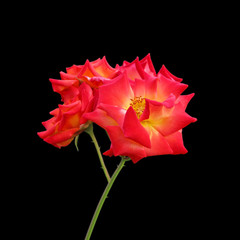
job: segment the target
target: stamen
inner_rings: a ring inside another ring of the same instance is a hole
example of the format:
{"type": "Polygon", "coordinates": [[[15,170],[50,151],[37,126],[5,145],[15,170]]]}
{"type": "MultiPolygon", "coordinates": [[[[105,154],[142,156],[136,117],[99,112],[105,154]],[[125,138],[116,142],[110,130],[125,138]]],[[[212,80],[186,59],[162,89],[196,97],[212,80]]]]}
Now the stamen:
{"type": "Polygon", "coordinates": [[[134,110],[135,111],[138,118],[140,118],[145,108],[146,102],[144,97],[143,99],[140,95],[140,97],[135,97],[134,99],[130,99],[131,101],[130,106],[132,106],[134,110]]]}

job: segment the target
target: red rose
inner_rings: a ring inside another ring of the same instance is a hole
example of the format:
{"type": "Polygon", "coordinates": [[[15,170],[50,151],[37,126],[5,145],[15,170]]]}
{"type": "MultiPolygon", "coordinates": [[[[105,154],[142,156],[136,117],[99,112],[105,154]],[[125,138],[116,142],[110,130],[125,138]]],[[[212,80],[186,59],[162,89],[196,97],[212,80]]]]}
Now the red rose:
{"type": "Polygon", "coordinates": [[[182,133],[182,129],[191,123],[196,121],[197,119],[190,116],[185,112],[188,103],[195,94],[185,95],[180,95],[189,86],[181,83],[182,79],[178,78],[173,75],[163,66],[157,75],[155,71],[149,55],[142,60],[137,59],[131,63],[126,62],[118,69],[123,73],[111,81],[99,87],[99,97],[96,109],[92,112],[84,114],[83,116],[104,128],[107,132],[111,141],[111,148],[104,154],[111,156],[127,156],[131,158],[134,163],[145,157],[150,156],[168,154],[185,154],[187,151],[183,144],[182,133]]]}
{"type": "MultiPolygon", "coordinates": [[[[61,105],[56,109],[49,113],[54,116],[49,120],[42,123],[46,129],[46,131],[40,132],[37,134],[45,141],[51,144],[56,147],[60,148],[69,145],[76,135],[80,133],[90,124],[87,119],[83,117],[83,114],[87,112],[92,111],[93,101],[93,96],[92,89],[85,82],[79,86],[76,90],[78,94],[75,97],[75,101],[71,103],[61,105]]],[[[74,94],[70,92],[69,95],[74,94]]]]}

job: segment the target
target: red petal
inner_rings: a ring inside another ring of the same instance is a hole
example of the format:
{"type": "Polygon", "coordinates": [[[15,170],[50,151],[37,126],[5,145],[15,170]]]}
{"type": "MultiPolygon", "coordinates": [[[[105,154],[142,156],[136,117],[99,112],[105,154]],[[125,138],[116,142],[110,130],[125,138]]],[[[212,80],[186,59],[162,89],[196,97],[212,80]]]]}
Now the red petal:
{"type": "Polygon", "coordinates": [[[128,78],[132,79],[130,80],[140,79],[145,77],[145,74],[141,64],[140,64],[138,56],[132,63],[127,63],[125,60],[123,67],[121,67],[121,71],[126,71],[127,73],[128,78]]]}
{"type": "Polygon", "coordinates": [[[82,107],[82,111],[86,111],[85,110],[88,106],[93,97],[93,92],[90,86],[86,83],[82,83],[79,88],[79,98],[81,101],[82,107]]]}
{"type": "Polygon", "coordinates": [[[145,84],[145,98],[147,98],[153,100],[158,100],[157,97],[158,97],[157,94],[158,81],[160,81],[156,78],[148,77],[147,79],[146,77],[145,84]]]}
{"type": "Polygon", "coordinates": [[[146,151],[147,156],[152,156],[161,155],[172,154],[173,152],[170,146],[167,141],[162,134],[152,127],[150,126],[146,126],[147,131],[150,136],[151,142],[152,145],[150,149],[149,148],[145,148],[145,153],[146,151]]]}
{"type": "Polygon", "coordinates": [[[66,146],[70,144],[73,139],[74,135],[79,129],[80,128],[72,128],[74,129],[69,129],[67,130],[45,138],[44,141],[46,141],[48,143],[60,148],[66,146]]]}
{"type": "Polygon", "coordinates": [[[74,66],[67,68],[66,69],[67,73],[72,75],[77,76],[80,72],[82,70],[83,66],[72,65],[74,66]]]}
{"type": "Polygon", "coordinates": [[[134,96],[136,97],[140,97],[140,96],[144,98],[145,98],[145,80],[139,79],[135,79],[135,80],[132,87],[134,92],[134,96]]]}
{"type": "Polygon", "coordinates": [[[118,126],[110,126],[106,128],[106,129],[109,135],[112,144],[111,148],[112,150],[106,152],[105,154],[111,154],[111,153],[115,156],[127,156],[131,158],[134,163],[138,162],[142,158],[146,157],[145,151],[143,146],[130,139],[125,137],[120,127],[118,126]]]}
{"type": "Polygon", "coordinates": [[[106,112],[100,109],[96,109],[95,111],[88,113],[83,114],[83,117],[95,123],[103,128],[105,128],[107,126],[115,126],[119,124],[109,116],[108,116],[106,112]]]}
{"type": "Polygon", "coordinates": [[[53,90],[61,95],[63,101],[66,102],[70,101],[73,98],[78,95],[79,91],[78,92],[79,81],[77,80],[62,80],[50,79],[50,81],[52,84],[53,90]]]}
{"type": "Polygon", "coordinates": [[[72,86],[79,86],[79,81],[77,80],[63,80],[49,79],[52,84],[53,88],[54,91],[56,92],[60,92],[72,86]]]}
{"type": "Polygon", "coordinates": [[[47,137],[52,135],[53,134],[54,134],[56,127],[54,126],[52,126],[45,131],[39,132],[37,133],[39,137],[43,139],[47,137]]]}
{"type": "Polygon", "coordinates": [[[121,127],[123,126],[124,118],[125,118],[126,110],[122,108],[115,106],[106,104],[102,104],[102,102],[99,106],[100,109],[104,110],[107,114],[109,116],[116,121],[119,125],[121,127]]]}
{"type": "Polygon", "coordinates": [[[132,98],[133,98],[133,92],[130,85],[129,81],[125,73],[123,73],[116,78],[112,81],[107,84],[103,85],[99,88],[99,103],[102,103],[120,107],[126,109],[128,109],[129,106],[132,98]]]}
{"type": "Polygon", "coordinates": [[[151,59],[150,53],[145,57],[140,61],[140,62],[145,72],[146,72],[152,76],[156,76],[156,72],[151,59]]]}
{"type": "Polygon", "coordinates": [[[111,145],[109,150],[106,151],[102,154],[106,156],[112,157],[113,155],[112,145],[111,145]]]}
{"type": "Polygon", "coordinates": [[[61,71],[60,74],[62,80],[76,80],[76,75],[70,74],[65,73],[61,71]]]}
{"type": "Polygon", "coordinates": [[[78,79],[79,77],[81,80],[81,76],[86,76],[91,78],[92,77],[96,76],[100,76],[102,75],[98,74],[92,65],[89,61],[88,59],[82,68],[78,75],[78,79]]]}
{"type": "Polygon", "coordinates": [[[183,111],[184,110],[186,110],[187,106],[190,101],[194,96],[195,94],[194,93],[187,95],[183,95],[179,96],[177,100],[176,99],[176,104],[181,103],[183,111]]]}
{"type": "Polygon", "coordinates": [[[197,119],[192,117],[186,113],[183,109],[182,105],[179,103],[172,109],[167,109],[163,107],[161,115],[160,114],[158,118],[156,114],[153,118],[154,119],[155,117],[155,123],[154,120],[152,122],[153,126],[165,136],[169,135],[185,127],[191,123],[198,121],[197,120],[197,119]]]}
{"type": "Polygon", "coordinates": [[[160,74],[164,75],[164,76],[172,79],[173,80],[177,81],[178,82],[182,82],[183,79],[181,78],[179,78],[175,76],[171,73],[170,73],[166,67],[164,66],[166,65],[163,65],[158,74],[159,75],[160,74]]]}
{"type": "Polygon", "coordinates": [[[188,85],[180,83],[164,76],[165,75],[159,74],[158,78],[159,78],[157,90],[157,100],[161,102],[166,100],[171,93],[173,94],[178,98],[183,91],[188,87],[188,85]]]}
{"type": "Polygon", "coordinates": [[[141,144],[146,147],[150,148],[151,146],[150,138],[149,137],[148,133],[145,129],[141,124],[133,108],[131,106],[126,113],[123,125],[123,128],[124,136],[133,140],[141,144]]]}
{"type": "Polygon", "coordinates": [[[102,76],[107,78],[113,74],[116,70],[109,65],[107,61],[105,55],[101,60],[95,63],[92,63],[93,66],[97,73],[101,75],[102,76]]]}
{"type": "Polygon", "coordinates": [[[173,151],[173,153],[174,155],[179,154],[186,154],[188,152],[186,148],[184,146],[182,135],[182,130],[180,130],[170,135],[166,136],[165,137],[165,138],[173,151]]]}

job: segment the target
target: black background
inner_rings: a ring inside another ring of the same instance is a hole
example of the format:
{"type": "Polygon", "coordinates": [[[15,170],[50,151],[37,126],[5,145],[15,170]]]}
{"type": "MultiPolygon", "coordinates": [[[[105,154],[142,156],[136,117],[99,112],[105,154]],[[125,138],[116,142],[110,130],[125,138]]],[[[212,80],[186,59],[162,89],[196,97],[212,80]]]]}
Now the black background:
{"type": "MultiPolygon", "coordinates": [[[[23,142],[22,138],[18,138],[21,149],[21,161],[15,158],[10,163],[12,173],[7,181],[12,182],[12,186],[9,192],[9,221],[15,222],[15,232],[19,235],[32,239],[43,238],[84,239],[90,222],[95,209],[107,182],[101,169],[99,161],[93,145],[88,135],[84,133],[79,137],[79,146],[80,152],[77,152],[73,143],[67,147],[60,150],[46,143],[37,136],[37,132],[45,130],[41,122],[50,119],[49,112],[57,107],[61,103],[59,94],[53,92],[48,78],[60,78],[59,72],[73,65],[83,64],[88,59],[92,61],[105,55],[109,63],[113,68],[117,64],[121,65],[124,60],[131,62],[138,56],[143,59],[150,52],[157,73],[163,63],[174,75],[184,78],[183,82],[190,86],[183,94],[197,93],[188,106],[187,111],[191,116],[198,118],[198,122],[190,125],[183,130],[184,143],[189,152],[185,155],[171,156],[159,156],[146,158],[135,164],[128,162],[117,179],[102,210],[91,239],[161,239],[163,235],[169,238],[179,236],[191,239],[204,234],[205,230],[209,228],[208,222],[202,220],[206,213],[205,209],[208,203],[208,193],[205,187],[207,178],[206,161],[203,157],[203,152],[201,140],[200,88],[202,63],[196,62],[198,51],[195,45],[186,47],[175,36],[153,29],[143,30],[138,24],[120,28],[118,24],[106,29],[106,26],[98,27],[87,22],[83,27],[79,28],[52,21],[48,27],[40,25],[34,29],[26,40],[27,46],[27,62],[25,68],[27,73],[25,79],[26,87],[31,88],[24,96],[29,106],[26,110],[26,114],[21,117],[25,124],[23,132],[27,140],[23,142]],[[191,57],[195,52],[195,58],[191,57]]],[[[109,149],[109,141],[102,129],[95,125],[96,136],[103,152],[109,149]]],[[[111,175],[119,163],[119,158],[113,158],[105,157],[105,161],[111,175]]],[[[208,212],[208,220],[212,214],[208,212]]]]}

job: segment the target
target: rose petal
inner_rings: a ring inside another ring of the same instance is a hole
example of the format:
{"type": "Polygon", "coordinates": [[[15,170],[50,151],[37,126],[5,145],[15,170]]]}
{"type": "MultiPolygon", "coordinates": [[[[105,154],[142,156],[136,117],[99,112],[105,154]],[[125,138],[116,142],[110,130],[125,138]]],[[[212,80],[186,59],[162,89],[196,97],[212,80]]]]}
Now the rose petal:
{"type": "Polygon", "coordinates": [[[95,71],[103,77],[107,78],[113,74],[116,70],[109,65],[107,61],[105,55],[101,60],[95,63],[92,63],[93,67],[94,67],[95,71]]]}
{"type": "Polygon", "coordinates": [[[163,65],[158,74],[158,76],[161,74],[165,76],[165,77],[172,78],[170,79],[174,80],[178,82],[182,82],[183,79],[181,78],[179,78],[175,76],[171,73],[170,73],[166,67],[164,66],[166,65],[163,65]]]}
{"type": "Polygon", "coordinates": [[[146,154],[143,146],[140,144],[130,139],[125,137],[120,127],[118,126],[109,126],[105,128],[108,133],[112,144],[111,149],[104,153],[105,155],[109,154],[109,155],[113,154],[115,156],[127,156],[131,158],[134,163],[138,162],[142,158],[146,157],[146,154]]]}
{"type": "Polygon", "coordinates": [[[95,111],[83,114],[83,117],[95,123],[103,128],[105,128],[107,126],[115,126],[119,124],[109,116],[108,116],[106,112],[98,108],[95,111]]]}
{"type": "Polygon", "coordinates": [[[44,141],[55,146],[59,148],[69,145],[73,139],[74,135],[79,129],[80,128],[72,128],[74,129],[69,129],[65,131],[59,132],[51,136],[44,138],[44,141]]]}
{"type": "Polygon", "coordinates": [[[97,76],[101,76],[94,68],[90,62],[89,61],[88,59],[86,62],[77,76],[78,76],[79,79],[81,79],[81,76],[86,76],[91,78],[92,77],[97,76]]]}
{"type": "Polygon", "coordinates": [[[141,79],[145,77],[145,73],[142,67],[142,66],[139,61],[139,60],[138,56],[132,63],[127,63],[126,61],[122,67],[121,66],[121,71],[126,71],[127,75],[129,79],[134,80],[137,78],[137,79],[141,79]]]}
{"type": "Polygon", "coordinates": [[[181,103],[182,109],[185,111],[187,107],[188,104],[193,97],[194,97],[195,93],[194,93],[187,95],[183,95],[179,96],[177,100],[176,99],[176,104],[181,103]]]}
{"type": "Polygon", "coordinates": [[[102,103],[120,107],[123,108],[128,109],[130,102],[133,97],[133,92],[128,79],[126,73],[123,73],[116,78],[111,82],[107,84],[101,86],[99,90],[99,103],[102,103]]]}
{"type": "Polygon", "coordinates": [[[188,87],[188,85],[180,83],[176,81],[166,77],[164,75],[160,74],[159,73],[158,78],[157,96],[158,101],[162,102],[168,98],[168,97],[171,93],[173,94],[178,98],[183,91],[188,87]]]}
{"type": "Polygon", "coordinates": [[[145,129],[141,124],[133,108],[131,107],[130,106],[126,113],[123,125],[123,130],[124,136],[133,140],[136,142],[137,142],[148,148],[152,147],[151,146],[150,138],[149,137],[148,133],[145,129]]]}
{"type": "Polygon", "coordinates": [[[182,135],[182,130],[180,130],[170,135],[166,136],[165,137],[165,138],[173,151],[174,156],[175,155],[180,154],[184,154],[188,153],[188,152],[184,145],[182,135]]]}
{"type": "Polygon", "coordinates": [[[148,55],[141,60],[140,61],[141,64],[143,69],[144,69],[145,72],[152,76],[156,76],[156,72],[151,59],[150,52],[148,55]]]}
{"type": "Polygon", "coordinates": [[[99,106],[99,110],[100,109],[104,110],[107,114],[109,116],[118,123],[121,128],[123,125],[124,120],[126,112],[126,110],[117,106],[114,106],[106,104],[101,103],[99,106]]]}
{"type": "Polygon", "coordinates": [[[152,156],[161,155],[172,154],[173,152],[169,144],[162,134],[150,125],[147,125],[146,123],[145,128],[147,130],[150,137],[151,143],[151,148],[145,148],[145,153],[146,151],[147,156],[152,156]]]}
{"type": "MultiPolygon", "coordinates": [[[[162,111],[160,115],[159,113],[159,117],[155,114],[151,115],[151,122],[154,127],[165,136],[169,135],[185,127],[191,123],[198,121],[197,120],[197,119],[192,117],[182,110],[182,106],[180,102],[172,109],[168,109],[165,107],[162,108],[162,111]]],[[[153,108],[149,111],[155,111],[153,108]]]]}

